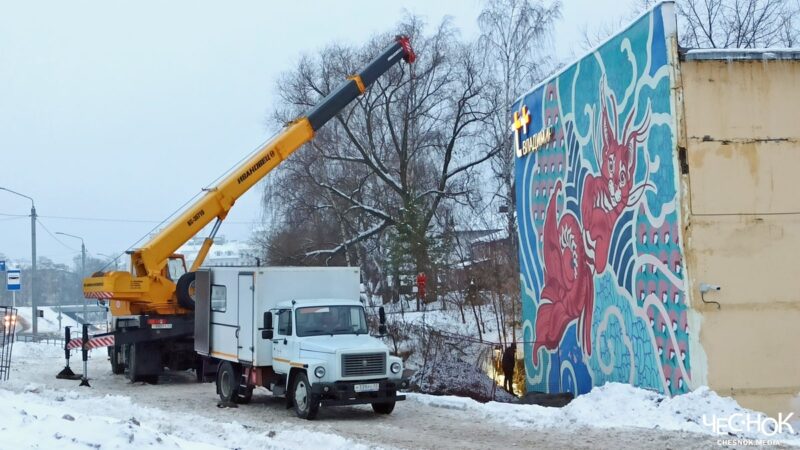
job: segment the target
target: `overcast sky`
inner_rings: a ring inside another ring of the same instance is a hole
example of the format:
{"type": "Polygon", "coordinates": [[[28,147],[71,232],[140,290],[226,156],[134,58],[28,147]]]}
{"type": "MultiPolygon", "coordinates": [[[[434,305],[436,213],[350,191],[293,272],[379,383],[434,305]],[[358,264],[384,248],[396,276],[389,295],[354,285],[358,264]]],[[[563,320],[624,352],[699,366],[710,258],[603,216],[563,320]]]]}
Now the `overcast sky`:
{"type": "MultiPolygon", "coordinates": [[[[269,2],[265,1],[215,2],[179,1],[96,2],[92,1],[0,2],[0,185],[33,197],[42,223],[37,229],[38,255],[68,263],[80,248],[80,241],[48,233],[58,231],[82,236],[91,255],[120,253],[272,133],[268,119],[279,73],[291,68],[303,52],[312,52],[334,41],[359,44],[373,34],[390,30],[407,10],[436,23],[448,14],[466,38],[477,34],[476,19],[482,4],[480,0],[322,1],[269,2]]],[[[582,28],[607,22],[624,13],[616,0],[563,0],[563,19],[559,22],[554,40],[555,54],[566,61],[578,46],[582,28]]],[[[30,259],[30,224],[29,215],[30,202],[0,190],[0,252],[11,259],[30,259]]],[[[254,189],[239,200],[220,231],[229,239],[247,240],[254,224],[260,223],[259,189],[254,189]]]]}

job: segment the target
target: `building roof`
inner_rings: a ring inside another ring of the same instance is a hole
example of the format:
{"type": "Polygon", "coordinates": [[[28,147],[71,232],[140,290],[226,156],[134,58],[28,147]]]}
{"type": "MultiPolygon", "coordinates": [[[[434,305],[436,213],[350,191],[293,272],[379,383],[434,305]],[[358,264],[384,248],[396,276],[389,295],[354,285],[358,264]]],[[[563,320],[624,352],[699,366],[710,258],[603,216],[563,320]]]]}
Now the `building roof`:
{"type": "Polygon", "coordinates": [[[800,60],[800,48],[778,48],[756,49],[726,48],[724,49],[690,49],[682,53],[682,59],[686,61],[701,60],[711,60],[740,61],[755,60],[759,61],[782,60],[800,60]]]}
{"type": "Polygon", "coordinates": [[[682,56],[684,61],[704,61],[709,60],[732,61],[765,61],[788,60],[795,60],[800,59],[800,48],[694,48],[684,52],[682,56]]]}

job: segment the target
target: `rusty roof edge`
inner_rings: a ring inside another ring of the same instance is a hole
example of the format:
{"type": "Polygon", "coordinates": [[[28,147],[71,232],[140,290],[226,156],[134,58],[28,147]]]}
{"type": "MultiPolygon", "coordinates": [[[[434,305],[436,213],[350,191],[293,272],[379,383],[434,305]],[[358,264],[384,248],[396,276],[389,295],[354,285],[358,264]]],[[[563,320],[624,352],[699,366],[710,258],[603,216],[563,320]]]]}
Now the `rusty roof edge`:
{"type": "Polygon", "coordinates": [[[737,61],[742,61],[755,60],[759,61],[780,60],[800,60],[800,48],[771,48],[753,49],[731,48],[725,48],[721,49],[686,49],[681,52],[681,59],[685,61],[710,60],[737,61]]]}

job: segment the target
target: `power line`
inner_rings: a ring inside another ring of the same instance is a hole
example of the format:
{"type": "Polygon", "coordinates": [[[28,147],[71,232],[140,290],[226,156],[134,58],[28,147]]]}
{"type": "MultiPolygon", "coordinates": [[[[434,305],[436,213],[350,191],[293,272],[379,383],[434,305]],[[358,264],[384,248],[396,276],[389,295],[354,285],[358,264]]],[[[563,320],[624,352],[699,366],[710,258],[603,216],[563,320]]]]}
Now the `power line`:
{"type": "Polygon", "coordinates": [[[56,241],[64,247],[74,252],[80,252],[64,243],[53,234],[41,221],[37,218],[36,222],[46,231],[48,235],[49,235],[56,241]]]}
{"type": "MultiPolygon", "coordinates": [[[[63,216],[37,215],[37,217],[58,220],[71,220],[78,221],[101,222],[128,223],[138,223],[161,224],[165,222],[165,221],[142,219],[114,218],[88,217],[74,216],[63,216]]],[[[264,222],[258,221],[225,221],[224,224],[245,225],[259,225],[264,222]]],[[[21,218],[30,217],[29,215],[19,214],[0,213],[0,216],[8,217],[8,219],[0,219],[1,220],[13,220],[21,218]]]]}

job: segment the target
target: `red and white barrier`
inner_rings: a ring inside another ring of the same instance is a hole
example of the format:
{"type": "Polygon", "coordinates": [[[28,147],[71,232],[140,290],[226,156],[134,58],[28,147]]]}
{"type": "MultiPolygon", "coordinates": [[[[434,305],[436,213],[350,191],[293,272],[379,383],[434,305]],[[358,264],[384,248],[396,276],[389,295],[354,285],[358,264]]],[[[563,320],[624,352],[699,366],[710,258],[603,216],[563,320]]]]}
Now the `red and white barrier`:
{"type": "MultiPolygon", "coordinates": [[[[104,347],[110,346],[114,345],[114,335],[109,335],[107,336],[91,337],[88,341],[86,346],[87,350],[104,347]]],[[[69,341],[66,347],[68,349],[78,349],[82,348],[83,343],[83,339],[79,338],[74,338],[69,341]]]]}

